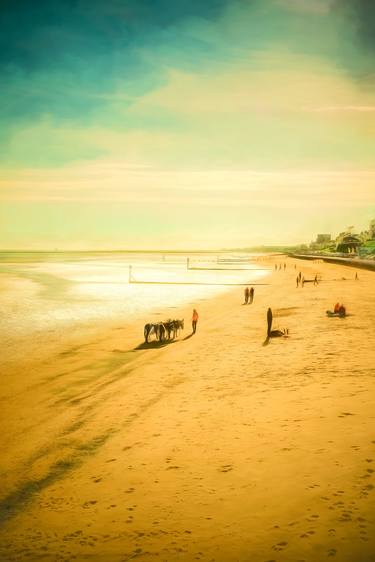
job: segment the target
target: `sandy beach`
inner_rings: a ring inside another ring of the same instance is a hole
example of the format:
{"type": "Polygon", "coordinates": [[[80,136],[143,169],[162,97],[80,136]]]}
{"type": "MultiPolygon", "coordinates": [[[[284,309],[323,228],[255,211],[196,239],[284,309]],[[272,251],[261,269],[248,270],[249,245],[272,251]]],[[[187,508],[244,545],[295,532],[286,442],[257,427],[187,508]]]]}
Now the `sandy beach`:
{"type": "Polygon", "coordinates": [[[272,272],[265,286],[256,287],[254,304],[244,306],[242,286],[214,299],[202,299],[174,312],[176,318],[185,318],[185,330],[175,342],[161,347],[141,345],[144,319],[130,326],[119,323],[96,325],[80,333],[69,333],[60,341],[37,341],[16,360],[6,362],[0,391],[1,443],[0,556],[2,562],[27,560],[125,562],[129,560],[151,561],[284,562],[372,562],[375,558],[375,291],[374,272],[339,265],[270,257],[269,264],[286,261],[288,269],[272,272]],[[266,346],[266,312],[269,305],[274,312],[274,328],[289,328],[290,338],[274,338],[266,346]],[[345,318],[327,318],[325,312],[338,301],[345,303],[349,315],[345,318]],[[296,275],[300,270],[307,280],[321,274],[322,282],[296,288],[296,275]],[[200,314],[196,336],[189,337],[192,305],[200,314]]]}

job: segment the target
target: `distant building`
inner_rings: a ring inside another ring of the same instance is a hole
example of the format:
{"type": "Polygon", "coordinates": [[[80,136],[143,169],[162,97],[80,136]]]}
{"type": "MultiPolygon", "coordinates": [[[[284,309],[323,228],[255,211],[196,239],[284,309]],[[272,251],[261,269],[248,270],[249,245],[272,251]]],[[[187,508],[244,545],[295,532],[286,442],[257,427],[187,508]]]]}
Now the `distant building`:
{"type": "Polygon", "coordinates": [[[362,241],[355,235],[351,234],[345,234],[339,241],[338,239],[337,247],[338,248],[336,248],[338,252],[349,253],[355,253],[357,252],[359,247],[362,245],[362,241]]]}
{"type": "Polygon", "coordinates": [[[331,242],[331,234],[318,234],[316,240],[316,244],[322,244],[331,242]]]}

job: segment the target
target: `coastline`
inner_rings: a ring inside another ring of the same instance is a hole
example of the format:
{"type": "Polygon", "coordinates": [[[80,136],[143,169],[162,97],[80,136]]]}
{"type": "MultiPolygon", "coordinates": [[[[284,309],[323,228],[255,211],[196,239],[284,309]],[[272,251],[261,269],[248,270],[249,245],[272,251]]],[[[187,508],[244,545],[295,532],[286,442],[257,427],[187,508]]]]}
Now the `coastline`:
{"type": "MultiPolygon", "coordinates": [[[[0,553],[2,560],[100,560],[113,562],[135,559],[148,560],[289,561],[303,558],[307,562],[330,558],[343,562],[366,561],[375,553],[374,486],[375,445],[373,403],[374,389],[374,354],[368,333],[375,320],[373,273],[360,270],[358,283],[352,268],[324,263],[305,263],[287,258],[287,271],[272,272],[269,286],[256,287],[254,304],[242,307],[243,288],[195,303],[200,315],[196,336],[157,348],[142,348],[143,320],[123,328],[120,322],[93,328],[93,332],[62,341],[48,356],[22,358],[7,376],[9,383],[1,392],[3,439],[0,553]],[[291,338],[276,340],[263,347],[266,330],[265,312],[270,305],[274,312],[275,327],[289,327],[291,338]],[[295,288],[295,263],[308,279],[319,270],[324,280],[316,287],[295,288]],[[325,318],[325,310],[339,300],[344,301],[351,316],[343,320],[325,318]]],[[[192,304],[176,309],[176,317],[185,317],[187,337],[192,304]]],[[[283,259],[279,256],[269,258],[270,265],[283,259]]]]}

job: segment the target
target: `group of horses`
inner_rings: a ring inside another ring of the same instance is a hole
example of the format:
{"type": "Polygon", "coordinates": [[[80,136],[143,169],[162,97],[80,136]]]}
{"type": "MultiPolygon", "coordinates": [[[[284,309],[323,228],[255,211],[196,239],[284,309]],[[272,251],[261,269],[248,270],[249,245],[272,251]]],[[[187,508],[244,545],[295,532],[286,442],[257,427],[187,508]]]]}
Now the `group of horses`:
{"type": "Polygon", "coordinates": [[[175,339],[178,335],[180,330],[184,328],[184,319],[180,320],[172,320],[170,319],[164,322],[154,323],[147,323],[144,327],[144,331],[145,343],[149,343],[149,336],[153,334],[155,335],[156,340],[161,342],[167,340],[175,339]]]}

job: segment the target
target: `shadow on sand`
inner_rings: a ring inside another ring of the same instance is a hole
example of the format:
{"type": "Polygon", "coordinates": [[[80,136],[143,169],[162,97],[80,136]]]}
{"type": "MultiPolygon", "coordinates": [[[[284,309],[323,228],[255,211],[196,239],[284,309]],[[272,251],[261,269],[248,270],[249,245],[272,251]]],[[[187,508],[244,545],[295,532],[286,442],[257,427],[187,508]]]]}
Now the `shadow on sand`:
{"type": "Polygon", "coordinates": [[[194,332],[193,332],[189,334],[183,338],[183,341],[190,339],[194,334],[194,332]]]}
{"type": "Polygon", "coordinates": [[[135,350],[156,349],[164,347],[177,342],[175,341],[177,340],[171,340],[155,341],[157,340],[146,343],[147,342],[143,342],[134,348],[134,350],[135,350]]]}

